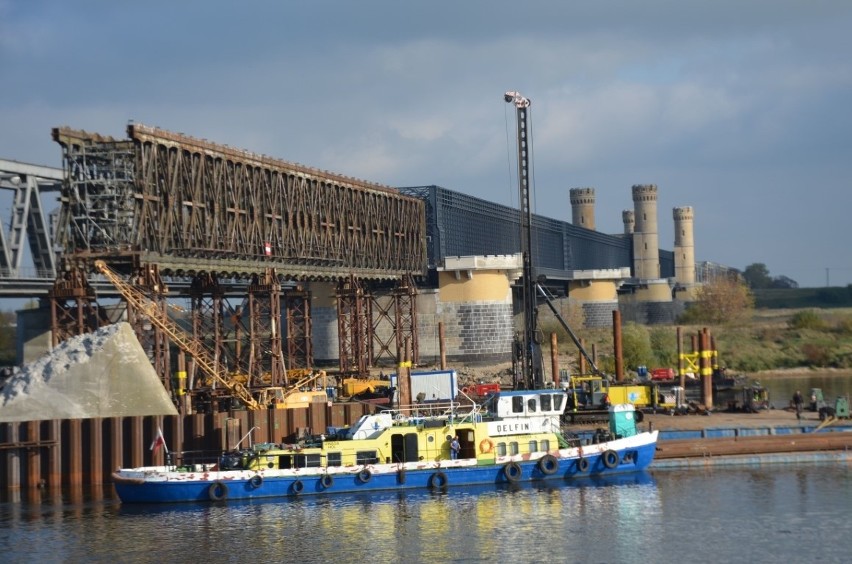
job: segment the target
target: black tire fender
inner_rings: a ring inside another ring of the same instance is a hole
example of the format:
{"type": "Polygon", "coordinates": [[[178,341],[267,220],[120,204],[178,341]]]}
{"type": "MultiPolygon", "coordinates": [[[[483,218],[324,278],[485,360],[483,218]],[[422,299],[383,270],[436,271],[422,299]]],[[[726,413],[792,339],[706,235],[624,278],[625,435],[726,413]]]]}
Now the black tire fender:
{"type": "Polygon", "coordinates": [[[229,491],[228,487],[223,481],[217,480],[210,485],[208,489],[208,495],[211,500],[216,501],[222,501],[227,499],[229,491]]]}
{"type": "Polygon", "coordinates": [[[550,454],[546,454],[546,455],[539,459],[537,465],[539,469],[543,474],[547,475],[551,475],[555,473],[559,470],[559,462],[557,458],[550,454]]]}
{"type": "Polygon", "coordinates": [[[609,469],[612,469],[618,466],[619,462],[619,456],[617,452],[613,450],[608,450],[603,453],[602,458],[604,466],[609,469]]]}
{"type": "Polygon", "coordinates": [[[502,470],[505,478],[510,482],[514,483],[519,481],[522,475],[522,470],[520,466],[517,462],[512,461],[504,465],[502,470]]]}
{"type": "Polygon", "coordinates": [[[446,487],[448,483],[448,479],[446,473],[439,471],[431,475],[428,481],[428,486],[434,489],[438,489],[446,487]]]}
{"type": "Polygon", "coordinates": [[[334,484],[334,477],[329,474],[325,474],[321,477],[320,482],[321,486],[325,489],[331,488],[334,484]]]}

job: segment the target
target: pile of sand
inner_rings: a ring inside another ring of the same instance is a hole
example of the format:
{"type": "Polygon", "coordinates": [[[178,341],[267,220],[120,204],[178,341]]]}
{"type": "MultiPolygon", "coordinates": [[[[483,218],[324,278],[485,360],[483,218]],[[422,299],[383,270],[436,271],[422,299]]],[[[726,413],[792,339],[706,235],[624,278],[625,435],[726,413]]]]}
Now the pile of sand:
{"type": "Polygon", "coordinates": [[[119,323],[102,328],[93,333],[72,338],[62,343],[50,353],[14,372],[0,390],[0,422],[152,415],[177,415],[175,407],[129,324],[119,323]]]}

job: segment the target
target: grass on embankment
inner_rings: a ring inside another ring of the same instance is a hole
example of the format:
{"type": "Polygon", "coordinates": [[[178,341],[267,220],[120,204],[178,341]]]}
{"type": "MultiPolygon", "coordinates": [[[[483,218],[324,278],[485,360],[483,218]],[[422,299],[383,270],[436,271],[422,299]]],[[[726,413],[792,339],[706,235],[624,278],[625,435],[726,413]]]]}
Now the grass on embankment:
{"type": "MultiPolygon", "coordinates": [[[[832,309],[765,309],[755,310],[750,320],[738,324],[718,325],[682,325],[683,352],[691,352],[691,337],[706,327],[714,337],[720,366],[736,372],[752,372],[801,368],[834,369],[852,369],[852,308],[832,309]]],[[[676,326],[638,326],[627,322],[622,329],[625,368],[632,371],[640,364],[649,367],[677,367],[676,340],[676,326]]],[[[613,372],[612,331],[607,329],[588,329],[577,331],[589,352],[595,344],[599,365],[607,372],[613,372]]],[[[561,356],[576,357],[576,347],[560,327],[548,323],[543,329],[545,336],[556,330],[559,339],[561,356]]]]}

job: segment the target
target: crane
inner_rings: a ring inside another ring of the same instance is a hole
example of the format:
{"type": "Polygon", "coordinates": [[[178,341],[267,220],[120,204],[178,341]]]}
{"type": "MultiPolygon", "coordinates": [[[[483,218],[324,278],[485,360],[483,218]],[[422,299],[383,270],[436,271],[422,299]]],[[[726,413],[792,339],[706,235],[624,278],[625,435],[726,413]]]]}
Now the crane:
{"type": "Polygon", "coordinates": [[[554,306],[547,293],[539,283],[532,262],[532,212],[530,202],[530,188],[529,159],[531,148],[531,132],[529,127],[528,116],[531,101],[516,91],[509,91],[504,94],[504,100],[515,106],[517,114],[518,172],[520,216],[520,236],[523,267],[522,302],[522,310],[524,318],[524,329],[520,340],[516,345],[515,356],[521,363],[521,373],[516,375],[515,387],[534,389],[543,387],[543,365],[540,338],[537,319],[537,295],[540,294],[590,365],[594,373],[603,375],[576,335],[554,306]]]}
{"type": "Polygon", "coordinates": [[[257,401],[243,384],[235,381],[227,372],[219,368],[214,355],[204,347],[201,343],[187,335],[180,327],[161,312],[157,304],[140,291],[123,279],[102,260],[97,260],[94,264],[96,270],[105,276],[115,287],[127,302],[140,312],[147,316],[153,325],[164,332],[175,345],[194,360],[198,368],[224,387],[250,410],[255,410],[266,407],[257,401]]]}
{"type": "Polygon", "coordinates": [[[520,339],[516,344],[514,355],[520,362],[520,373],[515,375],[515,387],[526,389],[543,388],[542,356],[537,324],[536,280],[532,262],[531,226],[532,214],[530,202],[529,167],[529,159],[531,147],[531,135],[528,125],[528,112],[532,101],[515,91],[507,91],[504,96],[505,102],[515,105],[517,116],[518,173],[520,216],[520,237],[523,266],[522,309],[524,320],[524,328],[520,339]]]}

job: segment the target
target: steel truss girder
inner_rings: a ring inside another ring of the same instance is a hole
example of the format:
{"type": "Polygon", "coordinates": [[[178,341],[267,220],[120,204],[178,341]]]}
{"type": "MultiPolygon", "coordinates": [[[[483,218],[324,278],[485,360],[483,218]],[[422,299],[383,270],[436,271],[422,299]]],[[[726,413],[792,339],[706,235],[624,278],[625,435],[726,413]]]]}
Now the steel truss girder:
{"type": "Polygon", "coordinates": [[[62,145],[69,178],[64,195],[61,240],[64,247],[94,254],[146,253],[171,259],[184,258],[194,264],[208,262],[208,270],[222,270],[221,261],[253,262],[275,267],[281,276],[339,278],[342,271],[364,278],[391,278],[409,272],[426,273],[424,202],[380,185],[322,171],[136,124],[128,126],[128,142],[66,129],[54,129],[54,139],[62,145]]]}

